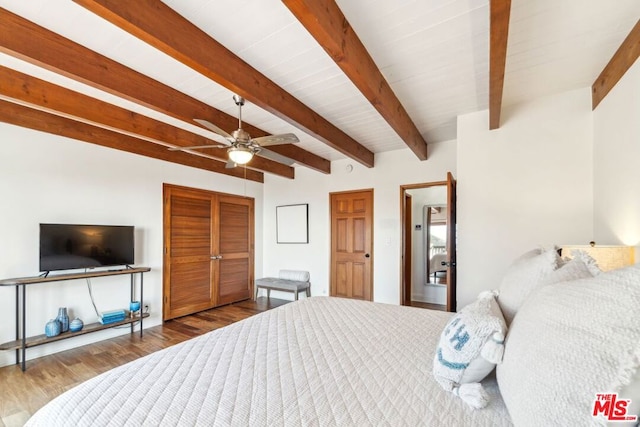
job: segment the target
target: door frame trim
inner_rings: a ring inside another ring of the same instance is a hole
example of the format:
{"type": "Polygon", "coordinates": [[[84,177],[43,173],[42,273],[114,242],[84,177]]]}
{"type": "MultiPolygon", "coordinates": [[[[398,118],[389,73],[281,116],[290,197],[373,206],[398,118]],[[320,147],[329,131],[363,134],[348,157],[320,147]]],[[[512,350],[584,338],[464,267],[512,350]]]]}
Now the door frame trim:
{"type": "Polygon", "coordinates": [[[407,190],[418,189],[440,186],[447,187],[447,181],[438,181],[413,184],[400,185],[400,235],[401,243],[399,280],[400,286],[400,305],[411,305],[411,288],[406,287],[411,285],[411,280],[406,281],[405,276],[406,260],[405,262],[406,252],[405,230],[406,224],[405,197],[407,190]]]}

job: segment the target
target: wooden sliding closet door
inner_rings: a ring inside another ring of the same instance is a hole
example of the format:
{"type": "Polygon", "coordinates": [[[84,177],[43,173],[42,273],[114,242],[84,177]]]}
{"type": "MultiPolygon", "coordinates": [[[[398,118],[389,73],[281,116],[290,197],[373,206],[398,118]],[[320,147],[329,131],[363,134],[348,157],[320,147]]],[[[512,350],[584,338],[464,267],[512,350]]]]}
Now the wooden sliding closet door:
{"type": "Polygon", "coordinates": [[[163,318],[166,320],[212,308],[216,306],[250,298],[252,294],[254,255],[254,203],[253,199],[164,184],[164,231],[163,318]]]}
{"type": "Polygon", "coordinates": [[[165,185],[164,192],[164,302],[163,316],[165,320],[204,310],[212,307],[215,302],[212,285],[213,263],[211,259],[212,241],[212,220],[215,215],[213,211],[215,207],[210,194],[165,185]]]}
{"type": "Polygon", "coordinates": [[[219,196],[218,201],[219,218],[216,244],[218,248],[217,252],[223,258],[219,259],[217,305],[220,305],[251,298],[253,294],[252,289],[254,271],[253,266],[253,258],[254,212],[253,199],[224,196],[219,196]]]}

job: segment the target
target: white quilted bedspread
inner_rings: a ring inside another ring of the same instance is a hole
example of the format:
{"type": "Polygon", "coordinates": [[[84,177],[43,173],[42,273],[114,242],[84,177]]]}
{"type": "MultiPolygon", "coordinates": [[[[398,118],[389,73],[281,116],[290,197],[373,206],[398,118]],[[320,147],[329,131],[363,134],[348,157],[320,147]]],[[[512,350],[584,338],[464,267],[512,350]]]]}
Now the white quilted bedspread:
{"type": "Polygon", "coordinates": [[[312,297],[277,308],[150,355],[100,375],[63,394],[44,407],[27,423],[31,426],[124,426],[228,426],[402,426],[505,426],[512,425],[493,378],[483,383],[491,396],[490,406],[481,410],[473,410],[456,397],[440,388],[431,375],[433,356],[440,333],[451,314],[422,309],[326,297],[312,297]]]}

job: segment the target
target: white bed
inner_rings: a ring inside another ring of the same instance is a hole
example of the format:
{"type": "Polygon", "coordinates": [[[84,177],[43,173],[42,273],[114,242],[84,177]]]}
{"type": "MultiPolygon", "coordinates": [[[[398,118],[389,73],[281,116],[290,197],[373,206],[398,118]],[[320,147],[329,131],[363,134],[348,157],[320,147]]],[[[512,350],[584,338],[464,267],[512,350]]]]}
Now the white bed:
{"type": "Polygon", "coordinates": [[[422,309],[326,297],[314,297],[285,305],[140,359],[101,375],[63,394],[38,411],[28,422],[28,426],[143,425],[205,425],[272,426],[277,425],[330,426],[359,425],[502,426],[512,425],[493,375],[482,382],[491,397],[490,406],[481,410],[472,409],[454,395],[443,390],[432,376],[434,353],[442,330],[452,314],[422,309]]]}
{"type": "Polygon", "coordinates": [[[158,352],[105,373],[61,395],[37,412],[27,425],[32,426],[142,426],[366,426],[498,426],[605,425],[619,415],[631,422],[616,425],[638,425],[640,414],[640,264],[602,273],[590,256],[584,253],[562,261],[554,247],[544,250],[537,248],[518,257],[506,272],[497,292],[482,292],[477,299],[454,315],[430,310],[327,297],[315,297],[294,302],[158,352]],[[614,402],[612,395],[626,404],[626,414],[614,414],[606,405],[614,402]],[[489,367],[482,375],[471,380],[478,366],[489,367]],[[506,339],[495,334],[507,327],[506,339]]]}

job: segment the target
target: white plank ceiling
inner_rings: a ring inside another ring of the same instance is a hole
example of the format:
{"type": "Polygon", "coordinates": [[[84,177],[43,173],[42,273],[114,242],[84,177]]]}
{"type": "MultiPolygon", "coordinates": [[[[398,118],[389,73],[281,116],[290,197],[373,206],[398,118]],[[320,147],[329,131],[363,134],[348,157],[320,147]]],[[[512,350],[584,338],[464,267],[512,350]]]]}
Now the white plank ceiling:
{"type": "MultiPolygon", "coordinates": [[[[339,6],[427,142],[456,139],[456,119],[458,115],[488,108],[489,0],[336,0],[339,6]]],[[[280,0],[164,0],[168,5],[287,91],[374,153],[406,148],[403,142],[280,0]]],[[[513,0],[507,56],[503,105],[509,105],[572,89],[590,86],[640,17],[640,0],[513,0]]],[[[206,103],[235,116],[237,112],[230,91],[162,53],[69,0],[0,0],[0,6],[206,103]]],[[[192,126],[2,54],[0,64],[56,83],[209,137],[210,133],[197,126],[192,126]]],[[[342,154],[273,115],[249,103],[243,110],[243,120],[274,134],[292,132],[298,135],[301,147],[330,160],[345,158],[342,154]]]]}

